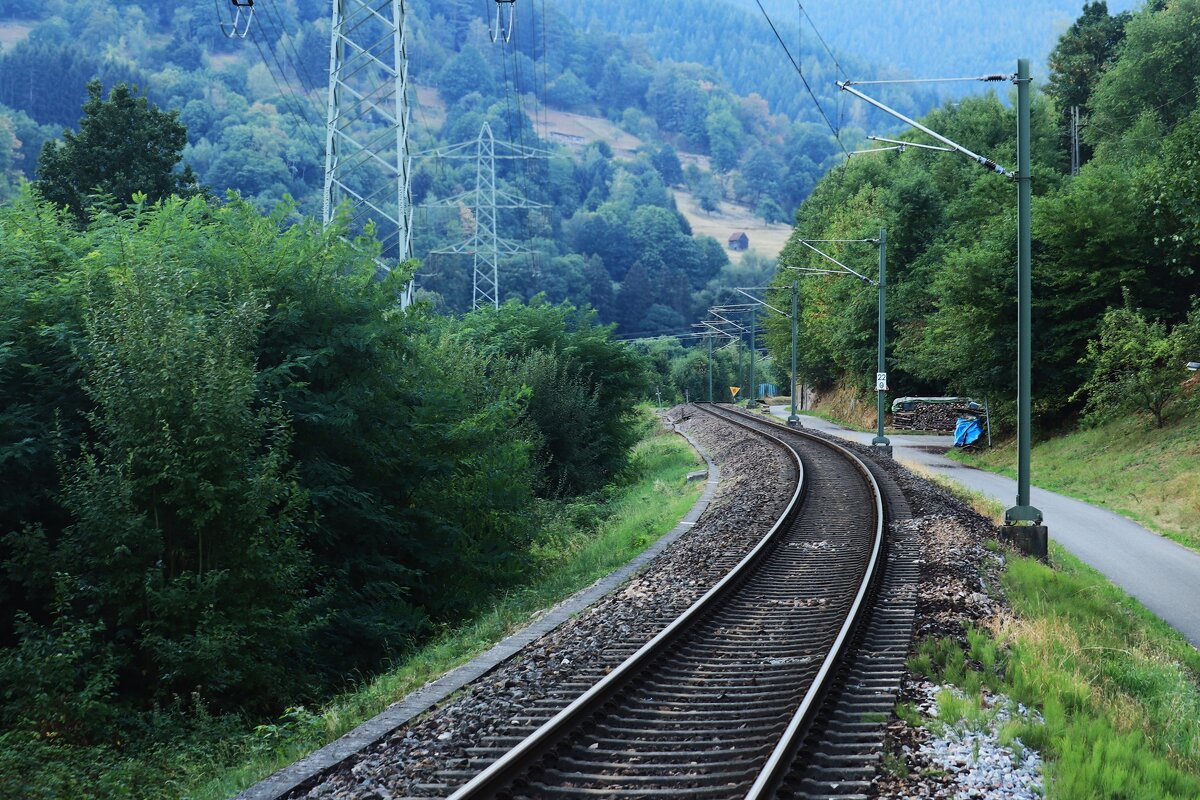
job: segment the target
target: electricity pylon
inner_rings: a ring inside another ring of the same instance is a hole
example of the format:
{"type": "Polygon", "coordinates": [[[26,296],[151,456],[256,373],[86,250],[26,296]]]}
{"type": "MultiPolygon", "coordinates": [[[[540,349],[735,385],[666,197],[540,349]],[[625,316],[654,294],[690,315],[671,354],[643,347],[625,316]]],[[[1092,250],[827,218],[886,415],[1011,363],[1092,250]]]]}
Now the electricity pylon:
{"type": "MultiPolygon", "coordinates": [[[[388,271],[412,257],[411,162],[408,139],[409,117],[407,58],[405,35],[405,0],[333,0],[323,213],[324,225],[330,224],[340,204],[349,200],[352,233],[358,234],[372,221],[381,246],[380,267],[388,271]]],[[[401,308],[411,304],[413,287],[411,281],[401,295],[401,308]]]]}
{"type": "Polygon", "coordinates": [[[499,308],[500,298],[498,267],[501,257],[530,252],[523,245],[499,235],[496,210],[503,208],[542,208],[546,206],[512,194],[497,187],[495,163],[497,159],[526,159],[549,156],[548,151],[506,142],[496,142],[489,123],[484,122],[476,140],[425,152],[419,155],[437,158],[476,159],[475,188],[429,205],[440,207],[468,207],[474,215],[473,228],[462,241],[431,252],[445,254],[471,255],[473,260],[473,310],[485,305],[499,308]]]}

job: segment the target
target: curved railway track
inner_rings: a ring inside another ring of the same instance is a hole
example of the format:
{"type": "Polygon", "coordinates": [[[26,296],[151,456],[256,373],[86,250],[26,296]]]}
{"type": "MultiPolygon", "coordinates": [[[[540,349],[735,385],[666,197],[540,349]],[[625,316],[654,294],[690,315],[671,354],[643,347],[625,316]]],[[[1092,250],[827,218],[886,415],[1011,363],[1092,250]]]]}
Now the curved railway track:
{"type": "Polygon", "coordinates": [[[466,766],[475,776],[451,795],[452,800],[489,797],[625,797],[766,798],[781,788],[830,684],[836,680],[883,564],[884,499],[870,470],[848,450],[819,438],[789,431],[785,439],[734,412],[714,406],[696,406],[783,448],[795,462],[796,481],[784,513],[742,562],[680,616],[579,697],[490,764],[485,757],[466,766]]]}

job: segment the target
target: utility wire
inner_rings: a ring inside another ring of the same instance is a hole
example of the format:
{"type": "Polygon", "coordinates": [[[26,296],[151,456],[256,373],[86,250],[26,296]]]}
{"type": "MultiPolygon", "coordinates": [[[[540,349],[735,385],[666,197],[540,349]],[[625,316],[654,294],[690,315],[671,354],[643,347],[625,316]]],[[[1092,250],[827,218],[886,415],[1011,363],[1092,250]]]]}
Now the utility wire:
{"type": "MultiPolygon", "coordinates": [[[[316,130],[300,109],[290,87],[286,91],[271,68],[267,53],[271,52],[269,46],[264,53],[263,47],[256,36],[251,37],[285,106],[290,99],[291,108],[287,109],[288,113],[294,114],[300,123],[297,129],[309,143],[318,152],[322,150],[316,130]]],[[[286,82],[286,74],[283,81],[286,82]]]]}
{"type": "MultiPolygon", "coordinates": [[[[303,124],[309,136],[310,142],[317,150],[321,149],[319,143],[322,137],[316,129],[297,97],[298,93],[292,85],[284,67],[268,41],[264,50],[263,43],[255,36],[251,36],[276,86],[286,103],[290,105],[290,113],[294,113],[303,124]],[[278,70],[283,83],[287,88],[286,92],[278,79],[277,81],[271,67],[272,60],[278,70]],[[270,60],[266,57],[270,54],[270,60]]],[[[267,22],[270,18],[268,14],[264,14],[259,27],[267,34],[267,22]]],[[[270,3],[263,3],[264,8],[270,8],[270,3]]],[[[299,79],[300,75],[299,70],[294,70],[299,79]]]]}
{"type": "Polygon", "coordinates": [[[840,138],[840,132],[836,129],[821,105],[816,95],[813,91],[802,71],[765,8],[763,6],[761,0],[755,0],[763,15],[796,71],[810,96],[844,154],[849,154],[840,138]]]}
{"type": "MultiPolygon", "coordinates": [[[[293,70],[309,95],[310,103],[314,96],[318,94],[317,88],[318,84],[308,67],[301,57],[289,33],[281,12],[276,8],[273,2],[262,3],[267,10],[268,16],[274,15],[280,34],[279,39],[290,54],[293,70]]],[[[285,62],[287,59],[287,54],[285,54],[285,62]]]]}
{"type": "Polygon", "coordinates": [[[837,69],[844,79],[849,77],[822,36],[819,30],[802,4],[801,0],[797,0],[797,4],[802,14],[808,21],[818,39],[833,62],[837,69]]]}
{"type": "Polygon", "coordinates": [[[543,128],[548,142],[549,139],[548,98],[548,39],[547,28],[548,20],[546,9],[545,0],[541,0],[541,12],[539,17],[542,40],[542,90],[541,99],[544,124],[543,128]]]}

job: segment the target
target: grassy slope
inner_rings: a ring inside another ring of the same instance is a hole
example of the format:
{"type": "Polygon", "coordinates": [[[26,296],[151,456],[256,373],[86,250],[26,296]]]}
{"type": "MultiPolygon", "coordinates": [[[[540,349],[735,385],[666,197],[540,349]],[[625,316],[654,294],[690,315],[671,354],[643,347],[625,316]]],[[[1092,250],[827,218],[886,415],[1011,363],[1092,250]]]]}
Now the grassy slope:
{"type": "MultiPolygon", "coordinates": [[[[958,719],[943,720],[974,726],[984,714],[978,690],[984,685],[1043,712],[1045,725],[1011,721],[1001,736],[1038,749],[1047,760],[1048,798],[1122,798],[1126,800],[1195,799],[1200,794],[1200,654],[1183,637],[1102,576],[1052,543],[1053,569],[1035,560],[1008,555],[1003,585],[1015,616],[996,622],[989,631],[971,631],[965,653],[956,642],[925,640],[910,663],[914,670],[967,690],[966,701],[942,709],[958,719]]],[[[956,490],[989,517],[999,513],[999,504],[956,490]]],[[[912,708],[900,708],[897,712],[910,717],[912,708]]]]}
{"type": "MultiPolygon", "coordinates": [[[[1077,431],[1036,444],[1032,452],[1032,479],[1036,485],[1104,507],[1128,517],[1193,549],[1200,549],[1200,417],[1195,415],[1170,420],[1162,430],[1139,418],[1124,418],[1090,429],[1077,431]]],[[[1014,476],[1015,444],[1010,440],[980,454],[956,453],[952,456],[965,463],[1007,475],[1014,476]]]]}
{"type": "MultiPolygon", "coordinates": [[[[719,210],[711,214],[702,210],[694,196],[688,191],[674,190],[679,211],[688,219],[694,234],[711,236],[725,246],[730,235],[736,231],[746,231],[750,241],[750,250],[744,252],[754,252],[761,256],[776,258],[784,247],[793,230],[792,225],[779,223],[768,224],[755,215],[752,208],[722,199],[719,210]]],[[[726,250],[726,254],[735,263],[739,263],[746,253],[726,250]]]]}
{"type": "Polygon", "coordinates": [[[198,708],[185,715],[189,728],[183,731],[179,717],[164,719],[160,732],[147,734],[159,744],[121,753],[109,747],[79,748],[27,741],[0,733],[0,798],[95,798],[122,797],[203,800],[225,798],[320,747],[379,712],[414,689],[485,650],[505,636],[524,626],[535,614],[620,567],[677,524],[699,496],[704,484],[687,482],[686,475],[703,463],[682,438],[657,429],[654,425],[635,449],[633,463],[623,482],[606,488],[601,497],[550,508],[536,555],[538,565],[529,585],[500,599],[471,622],[446,631],[384,673],[333,699],[321,710],[291,709],[274,723],[254,727],[236,717],[211,718],[198,708]]]}

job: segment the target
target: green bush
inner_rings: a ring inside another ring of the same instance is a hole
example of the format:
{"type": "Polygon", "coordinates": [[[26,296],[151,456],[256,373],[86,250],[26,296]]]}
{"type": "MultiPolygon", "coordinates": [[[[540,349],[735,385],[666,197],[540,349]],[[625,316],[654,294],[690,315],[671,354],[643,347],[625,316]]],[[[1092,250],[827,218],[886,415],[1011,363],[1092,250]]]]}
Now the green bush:
{"type": "Polygon", "coordinates": [[[619,473],[639,432],[632,401],[642,389],[643,363],[586,314],[567,307],[511,305],[458,320],[434,317],[420,307],[398,314],[396,298],[411,265],[379,280],[370,241],[346,242],[343,226],[296,222],[287,205],[265,218],[236,197],[221,206],[199,197],[101,215],[79,232],[27,190],[0,213],[0,517],[0,721],[44,745],[132,747],[129,731],[191,697],[188,711],[276,713],[386,664],[443,624],[463,619],[491,597],[528,579],[545,518],[534,495],[569,498],[595,491],[619,473]]]}

